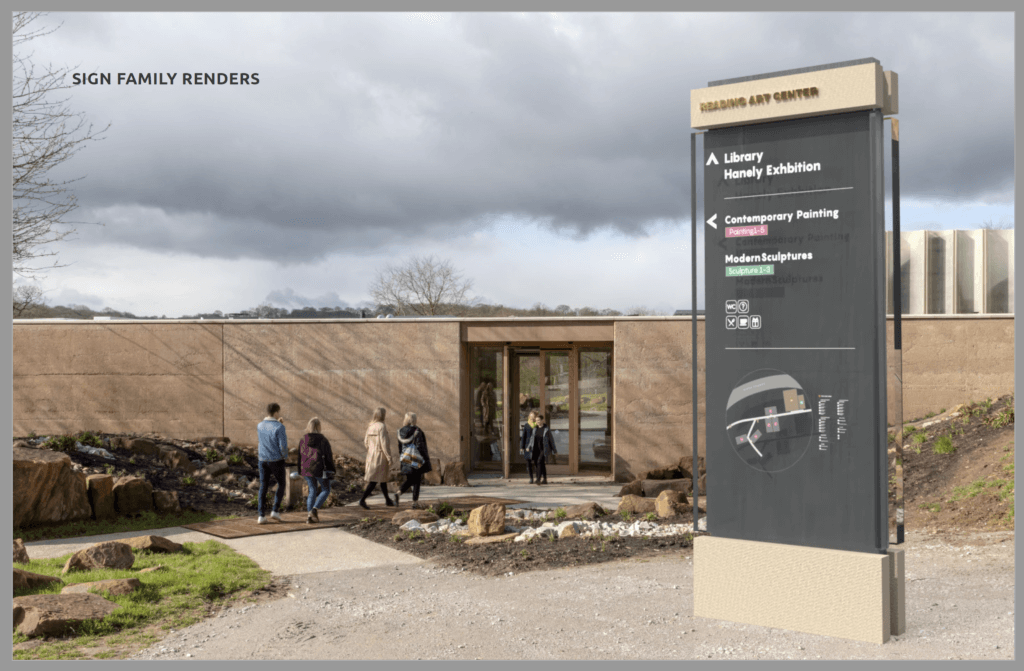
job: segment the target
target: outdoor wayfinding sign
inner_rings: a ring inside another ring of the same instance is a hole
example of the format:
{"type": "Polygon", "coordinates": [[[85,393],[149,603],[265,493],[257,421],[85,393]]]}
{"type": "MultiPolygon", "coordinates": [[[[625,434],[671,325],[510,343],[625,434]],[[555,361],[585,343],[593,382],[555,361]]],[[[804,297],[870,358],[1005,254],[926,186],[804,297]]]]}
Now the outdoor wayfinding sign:
{"type": "Polygon", "coordinates": [[[709,532],[719,537],[884,554],[888,548],[886,462],[883,131],[884,83],[877,60],[866,59],[849,67],[814,69],[742,79],[694,92],[694,116],[707,127],[703,150],[706,314],[706,446],[709,532]],[[790,75],[783,89],[775,85],[780,75],[790,75]]]}
{"type": "MultiPolygon", "coordinates": [[[[882,643],[905,630],[903,550],[890,548],[888,529],[884,187],[883,182],[883,119],[897,112],[897,77],[871,58],[718,82],[691,92],[691,126],[703,130],[703,151],[697,152],[697,133],[691,134],[691,213],[705,235],[705,401],[707,534],[694,537],[694,616],[882,643]],[[703,167],[704,214],[696,219],[696,174],[703,167]]],[[[892,121],[895,186],[898,126],[892,121]]],[[[894,321],[894,350],[899,344],[899,320],[894,321]]]]}

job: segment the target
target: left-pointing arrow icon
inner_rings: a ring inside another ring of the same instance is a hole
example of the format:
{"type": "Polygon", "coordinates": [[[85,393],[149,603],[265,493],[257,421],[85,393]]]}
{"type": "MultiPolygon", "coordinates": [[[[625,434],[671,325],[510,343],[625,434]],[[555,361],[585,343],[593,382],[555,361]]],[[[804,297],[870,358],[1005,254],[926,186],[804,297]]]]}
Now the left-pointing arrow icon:
{"type": "Polygon", "coordinates": [[[706,161],[706,166],[708,165],[715,164],[715,165],[719,164],[719,163],[713,152],[712,152],[707,162],[706,161]]]}
{"type": "Polygon", "coordinates": [[[717,213],[714,214],[705,222],[714,228],[717,229],[717,225],[715,222],[716,216],[717,218],[717,213]]]}

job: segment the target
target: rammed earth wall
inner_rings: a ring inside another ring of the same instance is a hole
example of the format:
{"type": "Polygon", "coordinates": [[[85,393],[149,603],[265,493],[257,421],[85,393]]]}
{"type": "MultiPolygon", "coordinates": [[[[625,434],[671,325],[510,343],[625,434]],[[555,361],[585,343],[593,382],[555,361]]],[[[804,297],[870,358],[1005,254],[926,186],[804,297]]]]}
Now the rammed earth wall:
{"type": "MultiPolygon", "coordinates": [[[[394,435],[406,410],[414,410],[429,438],[432,458],[468,460],[468,447],[460,429],[459,408],[467,405],[459,381],[466,364],[458,320],[218,321],[55,322],[14,321],[13,435],[91,430],[107,432],[154,432],[181,439],[227,434],[236,443],[252,443],[267,401],[276,400],[283,405],[291,440],[296,442],[309,417],[319,416],[337,454],[363,457],[362,435],[372,410],[380,405],[388,409],[388,426],[394,435]]],[[[615,473],[617,480],[673,462],[691,450],[690,320],[683,318],[605,318],[614,325],[614,426],[615,473]]],[[[960,403],[1013,392],[1013,315],[975,317],[905,317],[903,321],[904,420],[910,420],[960,403]]],[[[563,335],[574,327],[572,320],[537,320],[539,332],[551,328],[563,335]]],[[[698,375],[703,387],[703,320],[698,320],[698,375]]],[[[699,422],[704,431],[703,393],[698,394],[699,422]]]]}

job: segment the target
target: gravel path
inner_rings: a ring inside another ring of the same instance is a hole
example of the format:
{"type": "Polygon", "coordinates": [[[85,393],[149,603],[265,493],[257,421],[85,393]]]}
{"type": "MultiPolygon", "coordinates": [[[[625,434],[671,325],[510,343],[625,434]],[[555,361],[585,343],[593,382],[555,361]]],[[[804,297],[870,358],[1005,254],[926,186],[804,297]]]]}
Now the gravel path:
{"type": "Polygon", "coordinates": [[[629,659],[1014,659],[1014,537],[1012,531],[948,536],[909,534],[906,545],[908,632],[885,646],[692,617],[692,551],[647,559],[493,577],[439,569],[430,563],[382,564],[375,567],[294,575],[287,598],[257,606],[241,607],[169,635],[164,641],[133,656],[137,659],[629,659]]]}

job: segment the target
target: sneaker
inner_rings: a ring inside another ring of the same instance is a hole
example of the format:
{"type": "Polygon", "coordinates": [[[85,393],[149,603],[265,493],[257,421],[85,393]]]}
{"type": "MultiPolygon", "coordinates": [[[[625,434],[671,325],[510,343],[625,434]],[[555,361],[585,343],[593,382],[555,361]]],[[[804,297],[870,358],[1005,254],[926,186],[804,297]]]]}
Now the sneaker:
{"type": "Polygon", "coordinates": [[[307,514],[306,524],[311,524],[315,523],[311,512],[307,514]]]}
{"type": "Polygon", "coordinates": [[[262,515],[258,517],[257,523],[262,525],[267,523],[266,517],[262,515]]]}
{"type": "Polygon", "coordinates": [[[272,511],[270,515],[270,517],[280,522],[281,521],[281,517],[280,512],[276,511],[272,511]]]}
{"type": "Polygon", "coordinates": [[[314,522],[319,522],[318,511],[315,507],[311,512],[314,522]]]}

